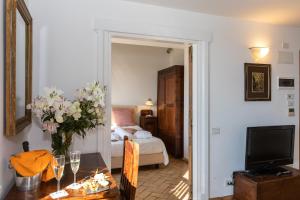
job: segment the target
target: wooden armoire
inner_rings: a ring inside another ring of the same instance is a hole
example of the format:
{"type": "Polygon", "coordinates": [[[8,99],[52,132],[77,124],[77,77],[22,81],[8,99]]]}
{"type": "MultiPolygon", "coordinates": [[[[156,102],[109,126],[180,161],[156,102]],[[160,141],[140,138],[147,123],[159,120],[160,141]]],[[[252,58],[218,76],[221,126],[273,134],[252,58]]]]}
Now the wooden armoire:
{"type": "Polygon", "coordinates": [[[184,98],[184,66],[177,65],[162,70],[158,72],[157,110],[158,124],[158,136],[162,139],[166,146],[168,153],[177,158],[183,157],[183,120],[184,98]]]}

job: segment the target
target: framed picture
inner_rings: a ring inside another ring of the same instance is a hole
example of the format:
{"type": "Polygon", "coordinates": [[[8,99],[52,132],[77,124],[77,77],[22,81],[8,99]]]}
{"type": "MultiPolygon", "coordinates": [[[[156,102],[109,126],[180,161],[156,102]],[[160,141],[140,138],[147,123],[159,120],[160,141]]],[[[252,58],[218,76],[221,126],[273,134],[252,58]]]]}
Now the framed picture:
{"type": "Polygon", "coordinates": [[[269,64],[261,64],[249,63],[245,63],[245,101],[271,101],[271,65],[269,64]]]}

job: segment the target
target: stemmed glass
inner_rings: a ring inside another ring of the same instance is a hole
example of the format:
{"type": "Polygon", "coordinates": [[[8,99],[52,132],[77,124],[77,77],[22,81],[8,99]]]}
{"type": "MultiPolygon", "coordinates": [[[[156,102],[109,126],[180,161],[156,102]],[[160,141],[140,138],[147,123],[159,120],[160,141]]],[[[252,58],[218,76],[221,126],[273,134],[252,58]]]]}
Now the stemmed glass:
{"type": "Polygon", "coordinates": [[[70,153],[70,160],[71,168],[74,174],[74,181],[72,185],[70,186],[75,189],[80,185],[77,183],[76,182],[76,173],[78,172],[80,164],[80,155],[81,155],[80,151],[73,151],[71,152],[70,153]]]}
{"type": "Polygon", "coordinates": [[[52,161],[52,165],[56,180],[57,180],[57,194],[60,190],[60,181],[63,175],[65,163],[65,156],[63,155],[58,155],[53,157],[55,158],[52,161]]]}

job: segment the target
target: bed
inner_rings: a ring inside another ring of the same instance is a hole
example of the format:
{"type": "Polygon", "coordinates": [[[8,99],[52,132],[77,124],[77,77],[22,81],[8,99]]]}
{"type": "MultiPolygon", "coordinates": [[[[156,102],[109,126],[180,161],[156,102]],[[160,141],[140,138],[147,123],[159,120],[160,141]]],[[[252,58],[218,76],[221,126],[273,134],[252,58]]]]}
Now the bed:
{"type": "MultiPolygon", "coordinates": [[[[139,154],[140,152],[139,161],[139,166],[152,165],[157,165],[159,164],[168,165],[169,159],[166,149],[165,145],[161,139],[156,137],[152,136],[148,138],[136,138],[133,132],[130,139],[139,144],[139,154]]],[[[136,106],[112,106],[112,135],[116,135],[117,130],[116,127],[127,130],[130,129],[142,130],[137,124],[138,114],[137,116],[138,110],[136,106]]],[[[122,134],[120,137],[117,133],[118,139],[112,137],[111,144],[111,165],[112,169],[122,168],[123,154],[123,145],[122,134]]]]}

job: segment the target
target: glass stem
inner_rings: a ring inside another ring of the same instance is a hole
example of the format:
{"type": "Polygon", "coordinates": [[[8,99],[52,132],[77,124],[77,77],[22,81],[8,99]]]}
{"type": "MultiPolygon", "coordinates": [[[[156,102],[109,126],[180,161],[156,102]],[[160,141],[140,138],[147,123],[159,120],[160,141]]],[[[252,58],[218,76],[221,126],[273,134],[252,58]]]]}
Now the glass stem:
{"type": "Polygon", "coordinates": [[[74,183],[76,183],[76,173],[74,173],[74,183]]]}
{"type": "Polygon", "coordinates": [[[57,191],[61,190],[60,189],[60,181],[58,181],[57,184],[57,191]]]}

